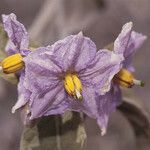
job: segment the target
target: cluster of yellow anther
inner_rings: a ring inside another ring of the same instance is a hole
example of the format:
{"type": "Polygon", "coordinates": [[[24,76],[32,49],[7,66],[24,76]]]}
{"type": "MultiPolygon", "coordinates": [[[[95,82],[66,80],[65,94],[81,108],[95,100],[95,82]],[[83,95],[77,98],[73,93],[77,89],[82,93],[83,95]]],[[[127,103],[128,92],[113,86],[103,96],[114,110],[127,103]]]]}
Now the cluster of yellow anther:
{"type": "MultiPolygon", "coordinates": [[[[65,89],[69,95],[74,97],[75,99],[82,100],[82,84],[77,74],[71,73],[67,73],[64,79],[64,85],[65,89]]],[[[14,73],[18,71],[24,67],[23,57],[19,53],[10,56],[4,59],[1,63],[1,69],[2,69],[4,73],[8,74],[10,73],[14,73]]],[[[121,71],[117,74],[116,74],[114,78],[113,77],[114,82],[124,87],[130,88],[131,87],[134,85],[137,85],[144,86],[144,83],[142,81],[138,80],[135,79],[132,73],[125,69],[121,69],[121,71]]]]}
{"type": "Polygon", "coordinates": [[[125,69],[121,69],[121,71],[117,74],[116,74],[114,78],[114,82],[115,82],[120,85],[124,87],[130,88],[134,85],[144,86],[144,83],[142,81],[138,80],[135,79],[132,73],[125,69]]]}
{"type": "Polygon", "coordinates": [[[82,84],[80,80],[76,74],[73,74],[69,73],[67,74],[66,75],[64,81],[64,85],[65,89],[69,95],[74,97],[75,99],[82,100],[82,84]]]}
{"type": "Polygon", "coordinates": [[[15,73],[16,72],[24,67],[24,63],[22,59],[24,58],[20,55],[22,54],[17,53],[17,54],[12,55],[4,59],[1,63],[1,68],[3,72],[7,74],[11,73],[15,73]]]}

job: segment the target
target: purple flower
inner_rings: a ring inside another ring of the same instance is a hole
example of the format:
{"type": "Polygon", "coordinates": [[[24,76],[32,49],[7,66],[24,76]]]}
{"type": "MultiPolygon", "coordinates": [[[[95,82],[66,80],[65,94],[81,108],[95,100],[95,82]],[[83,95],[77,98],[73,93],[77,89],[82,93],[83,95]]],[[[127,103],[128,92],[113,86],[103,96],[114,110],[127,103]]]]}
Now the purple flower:
{"type": "MultiPolygon", "coordinates": [[[[18,21],[17,20],[16,15],[12,13],[13,14],[7,15],[2,15],[2,17],[4,29],[7,33],[9,39],[5,50],[8,55],[12,55],[15,54],[20,53],[23,57],[28,55],[30,52],[29,48],[28,50],[29,43],[29,39],[28,34],[23,24],[22,24],[18,21]]],[[[24,81],[24,69],[22,69],[19,73],[20,79],[19,77],[18,90],[18,97],[21,101],[22,99],[21,104],[19,100],[13,108],[12,110],[14,113],[15,109],[16,109],[20,108],[26,104],[27,102],[26,95],[28,95],[28,90],[23,87],[25,86],[22,86],[24,81]],[[22,92],[27,94],[22,94],[22,92]]]]}
{"type": "Polygon", "coordinates": [[[109,114],[116,109],[117,106],[121,104],[122,101],[121,92],[119,85],[119,84],[126,87],[130,87],[134,85],[142,85],[142,82],[138,80],[134,79],[134,77],[131,72],[135,71],[134,70],[134,68],[132,64],[132,60],[133,56],[138,48],[141,46],[146,39],[147,37],[141,34],[131,30],[133,25],[132,22],[129,22],[124,25],[121,32],[117,38],[114,43],[114,48],[113,50],[118,56],[123,57],[120,67],[119,72],[114,78],[111,87],[110,91],[105,94],[104,96],[100,96],[100,99],[106,99],[102,101],[104,102],[102,107],[105,107],[105,112],[102,112],[107,116],[106,119],[108,121],[109,114]]]}
{"type": "Polygon", "coordinates": [[[106,106],[102,107],[103,103],[103,97],[101,100],[99,97],[100,93],[102,95],[109,91],[110,87],[111,81],[114,76],[118,71],[120,67],[121,58],[113,52],[104,49],[97,52],[95,44],[88,38],[83,36],[81,32],[78,34],[69,36],[62,40],[58,41],[51,46],[40,48],[35,51],[30,53],[27,57],[24,58],[25,66],[25,74],[23,83],[20,84],[25,90],[22,91],[21,95],[18,100],[18,105],[14,107],[13,111],[14,111],[22,106],[27,102],[28,106],[28,111],[27,115],[30,115],[30,120],[44,116],[56,114],[61,114],[68,110],[82,112],[86,114],[91,117],[96,119],[102,130],[102,135],[106,131],[105,127],[106,118],[103,114],[105,107],[106,106]]]}
{"type": "Polygon", "coordinates": [[[7,32],[9,39],[6,50],[9,55],[19,53],[24,57],[23,60],[26,68],[21,71],[18,87],[18,101],[12,109],[12,112],[24,107],[26,111],[24,121],[25,124],[30,121],[43,116],[61,114],[68,110],[82,112],[93,118],[95,118],[102,131],[102,135],[106,133],[109,114],[121,103],[121,94],[119,86],[111,80],[121,75],[118,72],[124,68],[133,71],[132,62],[131,60],[136,49],[142,44],[146,37],[138,33],[131,31],[132,27],[132,23],[128,23],[124,25],[122,31],[114,43],[114,51],[109,51],[105,49],[100,50],[97,52],[95,44],[88,38],[83,36],[81,32],[78,34],[69,36],[64,39],[57,42],[50,46],[38,48],[36,51],[32,52],[28,49],[29,42],[28,35],[24,26],[16,20],[16,16],[13,14],[8,15],[3,15],[3,22],[6,33],[7,32]]]}

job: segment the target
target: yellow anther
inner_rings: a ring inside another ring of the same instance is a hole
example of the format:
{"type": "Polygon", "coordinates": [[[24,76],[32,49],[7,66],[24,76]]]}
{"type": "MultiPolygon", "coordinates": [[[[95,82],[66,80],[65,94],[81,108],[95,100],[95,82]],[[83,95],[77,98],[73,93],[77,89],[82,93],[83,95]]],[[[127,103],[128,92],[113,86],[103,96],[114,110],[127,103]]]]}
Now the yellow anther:
{"type": "Polygon", "coordinates": [[[121,69],[119,73],[115,75],[114,79],[114,83],[115,82],[120,85],[124,87],[130,88],[134,85],[136,85],[143,86],[144,84],[142,81],[138,80],[135,79],[132,73],[125,69],[121,69]]]}
{"type": "Polygon", "coordinates": [[[64,81],[64,85],[65,89],[66,90],[68,94],[72,96],[76,99],[82,100],[82,94],[81,96],[82,88],[82,84],[80,80],[77,75],[73,74],[67,74],[65,77],[64,81]]]}
{"type": "Polygon", "coordinates": [[[76,90],[81,91],[82,89],[82,84],[80,80],[77,76],[78,75],[72,75],[72,79],[75,85],[76,89],[76,90]]]}
{"type": "Polygon", "coordinates": [[[23,57],[22,58],[21,54],[17,53],[19,54],[15,54],[10,56],[6,58],[1,62],[1,66],[4,73],[9,74],[10,73],[14,73],[23,68],[24,67],[24,63],[22,59],[23,57]]]}

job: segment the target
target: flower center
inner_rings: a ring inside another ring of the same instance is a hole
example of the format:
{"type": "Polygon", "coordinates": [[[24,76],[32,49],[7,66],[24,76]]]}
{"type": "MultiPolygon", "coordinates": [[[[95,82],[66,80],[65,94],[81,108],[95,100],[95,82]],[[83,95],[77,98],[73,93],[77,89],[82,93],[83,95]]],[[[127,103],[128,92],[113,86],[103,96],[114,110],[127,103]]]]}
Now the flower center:
{"type": "Polygon", "coordinates": [[[116,74],[113,80],[115,80],[113,81],[120,85],[124,87],[130,88],[134,85],[144,86],[144,82],[143,82],[139,80],[135,79],[132,73],[125,69],[121,69],[118,74],[116,74]]]}
{"type": "Polygon", "coordinates": [[[78,100],[82,100],[82,84],[80,80],[76,74],[74,74],[68,73],[70,74],[66,74],[64,81],[64,85],[65,89],[69,95],[74,97],[74,98],[78,100]]]}
{"type": "Polygon", "coordinates": [[[21,54],[17,53],[19,54],[15,54],[8,57],[4,59],[1,63],[1,69],[2,69],[4,73],[9,74],[10,73],[14,73],[23,68],[24,66],[24,62],[22,61],[23,57],[22,58],[21,54]]]}

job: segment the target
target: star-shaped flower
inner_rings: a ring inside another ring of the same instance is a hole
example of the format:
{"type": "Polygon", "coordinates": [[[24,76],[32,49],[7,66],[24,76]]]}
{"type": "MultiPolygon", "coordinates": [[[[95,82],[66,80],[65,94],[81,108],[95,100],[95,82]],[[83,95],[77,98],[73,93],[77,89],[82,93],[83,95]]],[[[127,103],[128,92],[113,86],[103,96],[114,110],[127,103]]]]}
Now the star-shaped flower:
{"type": "Polygon", "coordinates": [[[16,109],[20,108],[25,105],[28,101],[26,97],[28,97],[25,95],[28,95],[28,90],[23,87],[25,86],[22,86],[24,81],[24,71],[23,67],[24,67],[23,57],[27,56],[31,51],[28,49],[29,45],[29,39],[28,34],[23,24],[20,23],[17,19],[15,14],[11,13],[10,15],[2,15],[2,17],[4,29],[5,30],[7,34],[9,39],[5,50],[8,55],[11,55],[3,61],[2,60],[1,66],[2,64],[2,69],[4,73],[14,73],[17,71],[19,71],[19,75],[18,92],[18,97],[21,101],[21,104],[19,100],[13,108],[12,111],[13,113],[16,109]],[[22,92],[25,93],[27,94],[22,94],[22,92]],[[18,70],[23,69],[20,71],[18,70]]]}
{"type": "Polygon", "coordinates": [[[124,59],[122,61],[120,71],[115,77],[114,79],[115,81],[123,86],[127,87],[131,87],[134,85],[139,85],[143,86],[143,82],[140,81],[135,79],[132,73],[133,73],[135,69],[134,68],[132,64],[132,60],[135,53],[138,48],[140,48],[143,43],[147,38],[146,36],[141,34],[134,31],[132,31],[133,24],[134,23],[130,22],[124,25],[121,32],[117,38],[114,43],[114,52],[119,55],[123,56],[124,59]]]}
{"type": "MultiPolygon", "coordinates": [[[[81,32],[78,34],[69,36],[62,40],[58,41],[52,45],[47,47],[40,48],[35,51],[30,53],[27,57],[24,58],[25,66],[25,74],[24,81],[21,85],[29,92],[22,91],[22,93],[24,100],[22,98],[18,100],[18,103],[24,105],[25,100],[28,104],[28,111],[30,115],[30,120],[44,116],[56,114],[61,114],[68,110],[82,112],[93,118],[97,119],[103,133],[105,130],[104,119],[101,113],[103,111],[100,105],[103,99],[99,99],[99,94],[104,94],[109,91],[110,87],[111,81],[114,76],[118,71],[120,67],[121,57],[113,52],[104,49],[97,52],[95,44],[88,38],[83,36],[81,32]]],[[[16,109],[20,108],[15,106],[14,108],[16,109]]]]}
{"type": "Polygon", "coordinates": [[[139,80],[135,79],[132,73],[135,70],[132,64],[132,59],[136,51],[143,43],[146,39],[147,38],[146,36],[141,34],[134,31],[132,31],[133,24],[134,23],[130,22],[124,25],[121,32],[117,38],[114,43],[113,50],[118,56],[123,57],[122,61],[121,62],[119,74],[118,72],[113,79],[113,80],[110,91],[105,94],[106,95],[100,96],[100,99],[103,99],[103,103],[102,107],[104,108],[105,107],[103,114],[106,116],[106,126],[107,124],[108,118],[110,113],[115,110],[117,106],[121,104],[122,100],[121,91],[119,85],[123,86],[124,87],[130,88],[134,85],[138,85],[143,86],[143,82],[139,80]]]}
{"type": "Polygon", "coordinates": [[[6,47],[6,50],[9,55],[13,55],[5,59],[2,64],[3,71],[6,73],[10,73],[21,69],[20,77],[18,87],[18,101],[12,109],[12,112],[23,107],[26,107],[26,111],[24,121],[25,125],[29,121],[43,116],[61,114],[68,110],[82,112],[93,118],[95,118],[102,131],[102,135],[106,133],[108,118],[111,112],[120,104],[121,98],[121,93],[118,84],[129,86],[136,84],[141,84],[140,80],[135,80],[133,76],[129,71],[133,71],[132,62],[132,57],[136,49],[142,44],[146,37],[138,33],[131,31],[132,27],[132,23],[128,23],[124,25],[122,30],[118,37],[114,43],[114,51],[109,51],[105,49],[100,50],[97,52],[95,44],[88,38],[83,36],[82,32],[76,35],[69,36],[64,39],[57,42],[50,46],[38,48],[36,51],[32,52],[28,49],[29,42],[28,35],[24,26],[16,20],[16,16],[13,14],[8,15],[3,15],[3,21],[4,27],[10,39],[6,47]],[[11,66],[6,66],[12,61],[12,57],[14,61],[11,66]],[[21,68],[25,65],[24,69],[21,68]]]}

